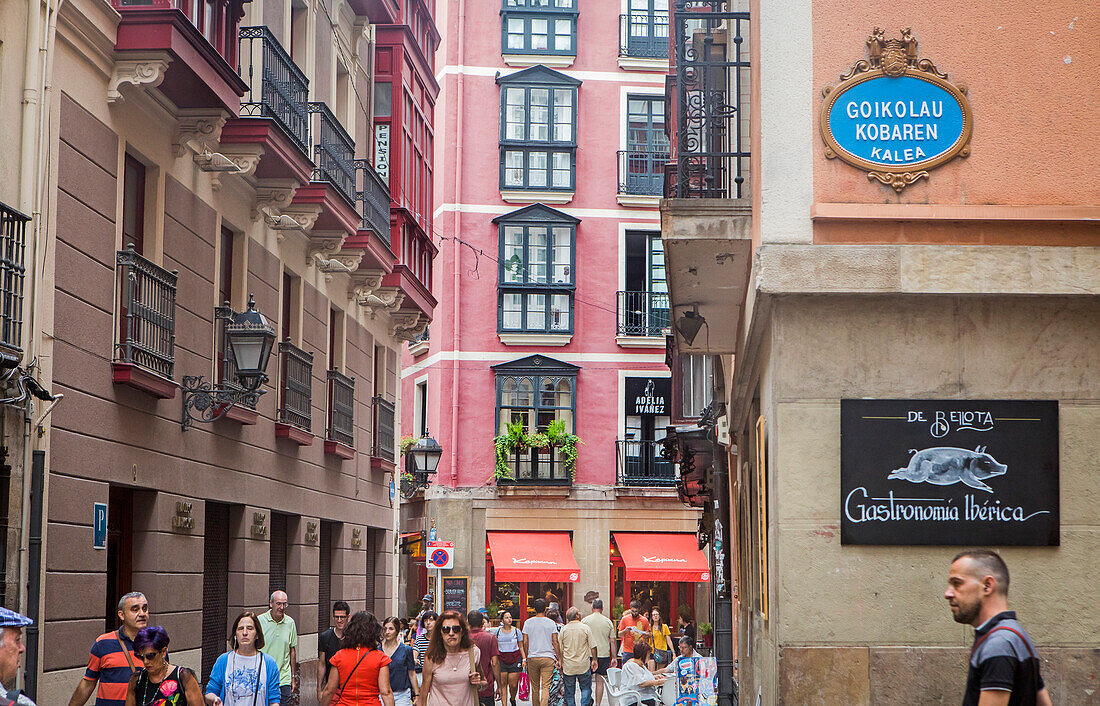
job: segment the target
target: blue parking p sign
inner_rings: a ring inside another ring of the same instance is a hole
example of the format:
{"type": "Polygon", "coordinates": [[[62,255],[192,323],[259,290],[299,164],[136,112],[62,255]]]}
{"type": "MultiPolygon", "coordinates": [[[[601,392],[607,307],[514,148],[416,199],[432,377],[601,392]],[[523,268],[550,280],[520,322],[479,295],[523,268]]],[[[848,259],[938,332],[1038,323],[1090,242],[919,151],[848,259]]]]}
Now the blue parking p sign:
{"type": "Polygon", "coordinates": [[[93,504],[93,549],[106,549],[107,543],[107,527],[108,505],[104,503],[97,502],[93,504]]]}

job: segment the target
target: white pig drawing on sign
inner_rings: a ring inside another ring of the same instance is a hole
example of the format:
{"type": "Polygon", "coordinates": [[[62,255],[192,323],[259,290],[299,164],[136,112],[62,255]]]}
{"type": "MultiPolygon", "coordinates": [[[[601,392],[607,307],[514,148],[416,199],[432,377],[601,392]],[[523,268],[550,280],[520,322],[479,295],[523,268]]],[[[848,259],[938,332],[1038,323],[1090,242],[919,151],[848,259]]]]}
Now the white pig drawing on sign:
{"type": "Polygon", "coordinates": [[[999,463],[987,452],[985,446],[978,446],[973,451],[955,447],[935,447],[922,450],[910,449],[912,457],[907,467],[897,469],[891,472],[887,479],[901,479],[916,483],[929,483],[939,485],[949,485],[960,482],[970,487],[992,493],[993,489],[981,481],[986,479],[1005,474],[1008,466],[999,463]]]}

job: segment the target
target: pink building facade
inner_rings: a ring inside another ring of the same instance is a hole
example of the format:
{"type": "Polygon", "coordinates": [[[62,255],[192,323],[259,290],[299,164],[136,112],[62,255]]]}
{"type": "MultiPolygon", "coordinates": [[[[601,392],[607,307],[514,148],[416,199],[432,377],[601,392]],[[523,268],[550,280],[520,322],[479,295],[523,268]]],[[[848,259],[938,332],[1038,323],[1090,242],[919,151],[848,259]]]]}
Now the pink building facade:
{"type": "Polygon", "coordinates": [[[446,0],[436,5],[443,41],[435,66],[441,89],[436,112],[435,197],[433,290],[439,301],[429,335],[405,351],[402,378],[402,429],[406,437],[430,433],[445,450],[429,488],[407,494],[402,521],[409,572],[405,598],[413,603],[435,584],[424,566],[421,537],[434,524],[438,539],[455,541],[455,567],[442,575],[469,576],[468,607],[495,605],[526,618],[534,598],[553,594],[564,608],[595,589],[609,606],[632,597],[660,607],[666,618],[683,604],[706,614],[700,576],[688,580],[623,561],[615,535],[636,532],[694,534],[699,511],[684,507],[676,498],[672,465],[661,459],[659,441],[676,418],[698,416],[707,394],[688,384],[674,400],[664,347],[670,319],[657,207],[668,157],[664,93],[668,63],[667,2],[649,0],[512,0],[476,3],[446,0]],[[557,430],[578,436],[575,467],[571,463],[557,430]],[[516,545],[512,532],[534,533],[516,545]],[[531,556],[515,556],[514,546],[527,547],[531,556]]]}

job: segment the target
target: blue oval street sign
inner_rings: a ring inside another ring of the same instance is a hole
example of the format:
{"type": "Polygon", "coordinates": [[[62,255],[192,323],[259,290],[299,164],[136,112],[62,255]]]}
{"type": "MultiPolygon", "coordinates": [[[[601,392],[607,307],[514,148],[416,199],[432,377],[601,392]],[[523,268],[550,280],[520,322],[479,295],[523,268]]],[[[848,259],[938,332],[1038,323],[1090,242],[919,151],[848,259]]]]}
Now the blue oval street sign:
{"type": "Polygon", "coordinates": [[[922,78],[903,76],[896,78],[879,76],[852,86],[834,101],[828,119],[830,131],[839,149],[856,158],[883,167],[917,168],[946,154],[964,137],[964,114],[960,102],[947,90],[922,78]]]}
{"type": "Polygon", "coordinates": [[[968,157],[973,120],[965,86],[952,84],[929,60],[918,58],[916,41],[907,28],[900,39],[884,40],[882,30],[876,29],[868,39],[870,61],[860,60],[843,76],[838,86],[825,88],[819,124],[828,159],[836,158],[868,171],[868,178],[876,179],[898,191],[928,175],[927,171],[960,156],[968,157]]]}

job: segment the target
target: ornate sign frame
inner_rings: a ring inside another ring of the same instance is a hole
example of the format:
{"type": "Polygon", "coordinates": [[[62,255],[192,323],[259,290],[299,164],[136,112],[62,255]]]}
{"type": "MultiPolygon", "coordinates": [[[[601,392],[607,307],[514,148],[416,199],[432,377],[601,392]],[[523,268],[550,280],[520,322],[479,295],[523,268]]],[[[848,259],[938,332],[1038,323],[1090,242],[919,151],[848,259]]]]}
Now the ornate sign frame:
{"type": "Polygon", "coordinates": [[[919,58],[917,41],[909,28],[901,29],[901,39],[884,39],[884,30],[876,27],[866,41],[869,60],[860,59],[842,76],[837,86],[827,86],[822,89],[823,102],[819,114],[819,130],[825,145],[825,156],[829,159],[839,159],[860,169],[866,169],[868,180],[877,180],[900,193],[907,186],[928,176],[928,170],[941,166],[958,157],[969,157],[973,125],[973,112],[968,96],[968,87],[962,83],[953,83],[947,80],[947,74],[939,71],[930,59],[919,58]],[[948,150],[922,162],[897,165],[895,169],[857,157],[840,146],[832,134],[829,119],[834,104],[845,93],[864,82],[885,77],[895,78],[906,76],[930,83],[946,92],[957,102],[962,114],[963,122],[959,137],[948,150]]]}

